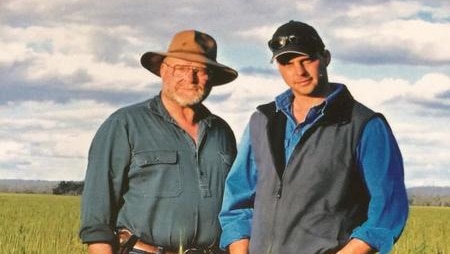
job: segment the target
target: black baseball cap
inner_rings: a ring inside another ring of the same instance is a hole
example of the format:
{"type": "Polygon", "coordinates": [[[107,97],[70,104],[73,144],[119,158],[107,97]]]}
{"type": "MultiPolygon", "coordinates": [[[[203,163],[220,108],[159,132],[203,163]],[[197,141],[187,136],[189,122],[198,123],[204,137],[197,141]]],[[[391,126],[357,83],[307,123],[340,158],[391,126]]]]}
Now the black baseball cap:
{"type": "Polygon", "coordinates": [[[277,29],[273,35],[271,40],[269,40],[268,45],[273,54],[271,62],[278,57],[284,54],[289,53],[293,53],[311,56],[317,53],[324,52],[325,46],[322,40],[316,30],[311,26],[305,23],[297,21],[292,20],[287,23],[282,25],[277,29]]]}

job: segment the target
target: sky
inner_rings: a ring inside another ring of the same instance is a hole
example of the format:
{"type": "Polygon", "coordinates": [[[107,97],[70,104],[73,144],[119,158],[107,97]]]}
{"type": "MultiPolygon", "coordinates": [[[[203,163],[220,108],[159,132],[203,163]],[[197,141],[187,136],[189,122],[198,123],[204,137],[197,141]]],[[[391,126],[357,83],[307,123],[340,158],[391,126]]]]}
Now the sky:
{"type": "Polygon", "coordinates": [[[174,34],[180,30],[195,29],[212,35],[218,43],[218,61],[237,70],[240,76],[232,83],[214,88],[205,104],[211,111],[225,119],[233,129],[238,141],[255,106],[271,101],[277,95],[287,89],[274,64],[270,63],[271,54],[266,44],[277,27],[291,20],[303,21],[315,27],[333,56],[328,71],[330,81],[345,84],[357,100],[385,116],[391,126],[401,149],[405,167],[405,182],[408,187],[429,185],[450,187],[450,4],[448,0],[393,1],[354,0],[346,1],[322,0],[300,1],[283,0],[277,1],[235,0],[219,1],[197,0],[126,0],[113,1],[69,0],[0,0],[0,179],[69,180],[84,180],[90,142],[101,123],[112,113],[121,107],[145,100],[159,94],[161,80],[140,66],[139,57],[147,51],[165,51],[174,34]]]}

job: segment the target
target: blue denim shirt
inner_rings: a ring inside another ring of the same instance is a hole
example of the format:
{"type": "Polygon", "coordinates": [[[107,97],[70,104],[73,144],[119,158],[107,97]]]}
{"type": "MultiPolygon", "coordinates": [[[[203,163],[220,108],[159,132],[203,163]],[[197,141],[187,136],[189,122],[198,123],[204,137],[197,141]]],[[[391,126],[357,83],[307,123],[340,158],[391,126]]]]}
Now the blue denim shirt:
{"type": "MultiPolygon", "coordinates": [[[[395,241],[400,235],[405,225],[408,212],[408,205],[404,182],[402,157],[396,141],[390,129],[381,118],[376,117],[367,123],[363,131],[361,139],[357,147],[356,159],[371,197],[368,210],[368,219],[359,227],[354,229],[351,237],[360,239],[383,253],[388,253],[392,248],[395,241]]],[[[234,241],[250,237],[255,189],[258,176],[251,145],[249,129],[248,125],[243,134],[238,150],[238,154],[227,178],[222,210],[219,216],[222,227],[221,247],[225,248],[234,241]]],[[[326,106],[342,90],[343,86],[335,83],[335,91],[329,95],[323,103],[310,109],[304,122],[297,125],[291,112],[293,94],[290,89],[276,97],[275,102],[278,110],[282,111],[287,117],[284,145],[287,161],[304,132],[323,116],[323,111],[326,106]]]]}
{"type": "Polygon", "coordinates": [[[95,136],[90,149],[85,185],[82,200],[82,210],[80,236],[84,243],[97,242],[114,242],[114,228],[127,228],[147,243],[172,248],[206,247],[217,242],[220,234],[218,215],[222,202],[225,179],[235,155],[236,147],[233,132],[226,122],[202,106],[198,109],[199,123],[199,134],[197,143],[182,129],[176,123],[162,103],[159,95],[150,100],[123,108],[112,114],[101,126],[95,136]]]}

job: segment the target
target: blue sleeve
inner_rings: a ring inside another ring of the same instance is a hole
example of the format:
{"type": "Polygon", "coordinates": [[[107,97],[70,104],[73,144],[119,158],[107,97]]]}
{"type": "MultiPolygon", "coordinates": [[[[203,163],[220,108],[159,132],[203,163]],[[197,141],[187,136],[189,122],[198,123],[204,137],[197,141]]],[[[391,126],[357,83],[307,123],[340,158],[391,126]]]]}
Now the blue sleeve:
{"type": "Polygon", "coordinates": [[[220,242],[220,248],[225,249],[233,242],[245,238],[250,238],[251,226],[253,211],[253,204],[255,195],[256,179],[256,167],[251,147],[249,128],[248,125],[244,132],[240,143],[238,147],[238,153],[227,177],[225,185],[224,198],[221,211],[219,215],[219,219],[222,228],[222,232],[220,242]]]}
{"type": "Polygon", "coordinates": [[[403,160],[397,143],[389,126],[383,117],[375,117],[367,123],[363,131],[361,139],[357,149],[357,159],[370,196],[367,219],[362,225],[354,230],[351,237],[362,240],[378,250],[381,254],[390,252],[395,242],[399,237],[406,223],[408,212],[408,203],[404,179],[403,160]]]}

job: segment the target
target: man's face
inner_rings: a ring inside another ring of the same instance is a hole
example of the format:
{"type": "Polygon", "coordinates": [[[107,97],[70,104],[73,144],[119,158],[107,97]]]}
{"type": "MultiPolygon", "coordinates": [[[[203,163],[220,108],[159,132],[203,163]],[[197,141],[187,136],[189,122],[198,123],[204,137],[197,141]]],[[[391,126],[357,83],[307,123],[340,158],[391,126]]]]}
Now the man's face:
{"type": "Polygon", "coordinates": [[[296,96],[313,96],[320,95],[321,92],[328,83],[326,71],[326,67],[329,62],[329,55],[328,53],[323,56],[316,56],[312,57],[298,54],[286,54],[279,57],[277,59],[279,71],[286,84],[290,87],[296,96]]]}
{"type": "Polygon", "coordinates": [[[211,86],[208,81],[210,75],[205,64],[183,60],[175,58],[167,57],[162,64],[160,72],[163,84],[162,91],[162,96],[183,107],[196,105],[204,100],[209,94],[211,90],[211,86]]]}

